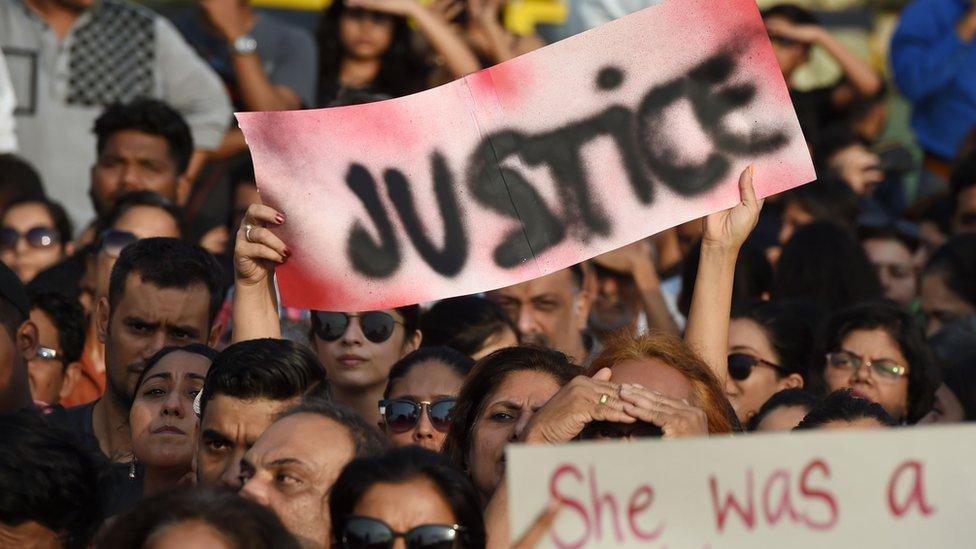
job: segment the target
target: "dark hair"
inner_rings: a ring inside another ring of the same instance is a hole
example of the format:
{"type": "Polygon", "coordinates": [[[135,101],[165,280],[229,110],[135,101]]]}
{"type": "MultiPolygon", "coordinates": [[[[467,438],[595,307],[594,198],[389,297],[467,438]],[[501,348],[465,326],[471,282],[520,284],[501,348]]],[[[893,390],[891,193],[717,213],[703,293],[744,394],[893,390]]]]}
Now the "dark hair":
{"type": "Polygon", "coordinates": [[[299,543],[270,509],[225,489],[198,487],[184,487],[157,495],[142,501],[133,509],[118,517],[95,545],[100,548],[129,548],[146,547],[149,539],[166,528],[183,522],[196,521],[202,522],[217,531],[237,549],[299,549],[299,543]]]}
{"type": "Polygon", "coordinates": [[[772,302],[761,302],[750,307],[733,311],[732,318],[748,319],[754,322],[760,327],[777,356],[778,365],[788,374],[793,373],[799,374],[803,378],[804,388],[813,393],[820,393],[823,386],[823,377],[820,372],[811,370],[811,365],[815,347],[818,322],[822,312],[815,304],[802,300],[785,300],[772,302]]]}
{"type": "Polygon", "coordinates": [[[420,325],[423,336],[423,347],[447,346],[470,356],[483,349],[488,341],[508,328],[518,337],[519,333],[518,327],[499,304],[485,298],[476,296],[464,296],[439,301],[420,317],[420,325]]]}
{"type": "MultiPolygon", "coordinates": [[[[411,31],[405,18],[393,16],[393,38],[390,47],[382,54],[379,71],[369,88],[372,93],[384,94],[396,97],[424,90],[427,66],[422,57],[414,51],[411,41],[411,31]]],[[[319,102],[324,105],[329,103],[339,95],[339,74],[343,58],[346,54],[340,38],[340,20],[347,7],[344,0],[334,0],[322,14],[317,32],[317,39],[319,50],[319,102]]]]}
{"type": "Polygon", "coordinates": [[[914,224],[906,221],[897,221],[880,225],[861,225],[858,229],[858,238],[863,243],[868,240],[893,240],[903,245],[909,252],[914,254],[917,250],[920,244],[919,228],[914,224]]]}
{"type": "Polygon", "coordinates": [[[355,507],[370,488],[379,483],[399,484],[418,479],[427,480],[434,484],[451,509],[458,525],[462,526],[456,546],[468,549],[483,549],[486,544],[486,531],[478,494],[468,478],[444,456],[420,447],[409,446],[391,450],[380,456],[356,459],[346,465],[333,486],[329,501],[333,540],[341,540],[344,521],[353,514],[355,507]]]}
{"type": "Polygon", "coordinates": [[[120,197],[109,211],[97,220],[95,226],[96,235],[112,227],[130,210],[136,207],[152,207],[165,211],[174,221],[182,238],[186,233],[186,224],[182,210],[160,194],[150,191],[142,190],[127,193],[120,197]]]}
{"type": "Polygon", "coordinates": [[[487,405],[487,400],[511,373],[525,371],[531,371],[549,375],[560,387],[584,372],[580,367],[572,363],[566,355],[557,351],[542,348],[522,346],[501,349],[490,354],[477,362],[459,391],[457,402],[452,412],[452,423],[441,452],[450,458],[461,470],[468,470],[468,457],[477,421],[487,405]]]}
{"type": "Polygon", "coordinates": [[[802,388],[783,389],[774,394],[762,405],[757,413],[749,420],[746,430],[752,432],[756,431],[763,420],[768,415],[779,408],[800,407],[809,412],[820,400],[814,393],[802,388]]]}
{"type": "Polygon", "coordinates": [[[799,6],[791,4],[778,4],[761,11],[761,15],[763,19],[771,17],[781,17],[796,25],[819,25],[818,19],[812,12],[799,6]]]}
{"type": "Polygon", "coordinates": [[[45,199],[45,193],[40,176],[30,163],[21,157],[10,153],[0,154],[0,208],[4,207],[9,201],[21,198],[32,199],[45,199]]]}
{"type": "Polygon", "coordinates": [[[58,343],[61,348],[62,362],[65,367],[80,360],[84,346],[86,325],[85,314],[79,302],[55,291],[38,291],[29,293],[32,309],[38,309],[48,316],[58,332],[58,343]]]}
{"type": "Polygon", "coordinates": [[[200,399],[200,415],[203,416],[208,402],[218,395],[224,395],[238,399],[247,400],[260,398],[281,401],[299,397],[318,384],[329,385],[325,378],[325,370],[314,353],[306,347],[288,340],[267,338],[239,342],[231,345],[218,354],[206,377],[200,399]]]}
{"type": "Polygon", "coordinates": [[[370,457],[382,454],[388,447],[388,440],[382,436],[376,425],[371,425],[357,412],[345,406],[317,396],[305,397],[300,404],[284,412],[277,417],[275,421],[299,414],[311,414],[326,418],[343,426],[347,432],[354,446],[354,458],[370,457]]]}
{"type": "Polygon", "coordinates": [[[201,247],[171,238],[150,238],[137,241],[123,249],[111,272],[108,298],[113,313],[124,294],[126,283],[130,274],[138,274],[143,282],[148,282],[162,288],[186,289],[195,284],[204,284],[210,295],[209,316],[208,320],[212,324],[223,303],[225,289],[222,283],[222,270],[216,259],[208,252],[201,247]]]}
{"type": "Polygon", "coordinates": [[[208,359],[212,364],[218,355],[217,351],[206,345],[197,343],[193,343],[183,346],[170,346],[162,348],[158,351],[145,362],[145,366],[140,373],[136,385],[137,389],[141,385],[150,371],[165,357],[174,352],[183,352],[198,355],[208,359]]]}
{"type": "MultiPolygon", "coordinates": [[[[935,398],[935,392],[941,383],[939,372],[921,331],[911,315],[891,302],[873,302],[853,306],[836,312],[827,323],[820,346],[821,356],[839,349],[843,340],[853,331],[882,329],[895,341],[908,363],[907,423],[914,424],[931,411],[935,398]]],[[[816,363],[822,373],[826,366],[825,360],[816,363]]]]}
{"type": "Polygon", "coordinates": [[[179,113],[162,101],[151,99],[136,99],[130,103],[109,105],[96,119],[93,130],[96,135],[96,150],[98,155],[102,154],[112,136],[121,131],[131,130],[162,137],[167,141],[169,155],[176,166],[178,174],[186,172],[193,150],[193,142],[190,128],[179,113]]]}
{"type": "Polygon", "coordinates": [[[408,354],[394,364],[388,376],[388,380],[384,394],[384,398],[389,398],[392,388],[397,381],[405,376],[416,366],[424,362],[433,361],[443,364],[449,367],[463,379],[469,374],[475,362],[469,357],[452,348],[440,346],[442,347],[425,347],[414,351],[408,354]]]}
{"type": "Polygon", "coordinates": [[[944,245],[936,251],[925,267],[925,274],[938,273],[943,276],[947,287],[972,306],[976,308],[976,233],[965,233],[954,236],[944,245]]]}
{"type": "Polygon", "coordinates": [[[952,169],[950,177],[951,192],[950,193],[950,199],[952,203],[952,215],[955,214],[958,208],[958,199],[960,194],[976,186],[976,148],[960,155],[957,159],[952,169]]]}
{"type": "Polygon", "coordinates": [[[825,176],[813,182],[782,193],[780,201],[784,209],[788,204],[793,203],[801,209],[810,214],[815,220],[832,222],[837,225],[853,232],[855,223],[860,211],[860,199],[847,183],[837,177],[825,176]]]}
{"type": "Polygon", "coordinates": [[[801,298],[810,300],[829,310],[860,302],[882,298],[882,289],[876,273],[862,247],[849,233],[837,225],[827,222],[815,222],[798,229],[784,247],[776,267],[772,289],[772,299],[801,298]]]}
{"type": "Polygon", "coordinates": [[[53,228],[57,231],[60,241],[61,248],[64,249],[65,245],[73,240],[73,228],[70,220],[65,210],[60,204],[45,197],[20,197],[8,202],[0,218],[5,217],[14,207],[29,204],[38,204],[43,207],[51,219],[53,224],[53,228]]]}
{"type": "Polygon", "coordinates": [[[0,414],[0,472],[0,521],[13,527],[33,520],[55,532],[68,549],[84,549],[101,522],[102,514],[98,494],[99,471],[91,455],[79,445],[74,436],[47,423],[34,410],[0,414]]]}
{"type": "Polygon", "coordinates": [[[893,427],[897,425],[881,405],[866,399],[855,396],[850,389],[843,389],[831,393],[812,408],[794,430],[807,430],[816,429],[833,422],[843,422],[852,423],[860,419],[874,419],[883,426],[893,427]]]}
{"type": "MultiPolygon", "coordinates": [[[[761,299],[769,292],[773,277],[773,270],[763,250],[747,241],[738,254],[734,271],[732,298],[732,303],[751,303],[761,299]]],[[[700,239],[688,252],[681,265],[681,288],[677,297],[677,308],[685,318],[689,315],[700,262],[701,250],[700,239]]]]}

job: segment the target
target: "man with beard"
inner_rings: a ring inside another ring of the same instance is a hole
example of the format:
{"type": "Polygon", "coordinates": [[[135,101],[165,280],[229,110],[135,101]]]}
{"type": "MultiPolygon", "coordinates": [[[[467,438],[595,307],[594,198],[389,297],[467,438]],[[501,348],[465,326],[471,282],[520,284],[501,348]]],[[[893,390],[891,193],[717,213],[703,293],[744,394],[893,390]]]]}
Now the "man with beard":
{"type": "Polygon", "coordinates": [[[141,470],[133,460],[128,418],[138,379],[147,359],[163,347],[202,343],[214,345],[220,330],[214,319],[222,303],[224,291],[220,279],[220,266],[210,254],[201,248],[170,238],[148,238],[129,245],[121,253],[112,271],[108,296],[100,298],[95,310],[99,338],[105,345],[106,390],[102,398],[90,404],[71,408],[51,416],[52,420],[76,435],[87,449],[109,468],[108,479],[100,484],[101,496],[108,516],[136,502],[141,494],[141,470]]]}
{"type": "Polygon", "coordinates": [[[487,297],[501,306],[517,324],[522,336],[522,343],[551,348],[565,353],[577,364],[587,363],[594,342],[583,333],[590,310],[592,295],[581,264],[545,276],[487,293],[487,297]]]}
{"type": "Polygon", "coordinates": [[[602,340],[613,333],[623,329],[635,334],[651,328],[678,335],[679,330],[670,312],[660,287],[660,281],[653,260],[650,240],[642,240],[597,257],[593,261],[597,284],[597,289],[589,315],[588,325],[593,335],[602,340]]]}

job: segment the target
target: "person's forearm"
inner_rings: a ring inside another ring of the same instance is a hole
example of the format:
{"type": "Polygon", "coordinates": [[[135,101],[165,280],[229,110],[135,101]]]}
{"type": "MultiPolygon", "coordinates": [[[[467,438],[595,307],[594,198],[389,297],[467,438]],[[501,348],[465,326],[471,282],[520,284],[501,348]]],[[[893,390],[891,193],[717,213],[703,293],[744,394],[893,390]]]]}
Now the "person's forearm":
{"type": "Polygon", "coordinates": [[[502,26],[494,21],[478,21],[475,25],[487,42],[487,53],[494,62],[499,63],[503,62],[515,57],[515,54],[509,46],[509,37],[502,26]]]}
{"type": "Polygon", "coordinates": [[[277,304],[277,297],[272,278],[265,282],[255,285],[248,285],[238,284],[235,288],[233,300],[233,327],[232,342],[237,342],[265,338],[281,338],[281,334],[277,304]]]}
{"type": "Polygon", "coordinates": [[[480,65],[476,57],[471,50],[455,32],[440,18],[416,3],[416,8],[411,11],[410,15],[434,50],[444,58],[449,71],[457,78],[476,72],[480,69],[480,65]]]}
{"type": "Polygon", "coordinates": [[[239,128],[235,126],[229,129],[226,133],[222,141],[218,150],[211,154],[211,158],[217,160],[226,158],[247,150],[247,145],[243,133],[239,128]]]}
{"type": "Polygon", "coordinates": [[[649,261],[645,269],[634,271],[634,278],[641,297],[643,307],[649,327],[675,335],[679,335],[680,331],[669,310],[665,299],[660,288],[660,282],[655,271],[647,272],[647,269],[654,269],[653,264],[649,261]]]}
{"type": "Polygon", "coordinates": [[[191,157],[187,167],[186,176],[190,181],[194,181],[211,155],[210,151],[199,149],[195,149],[191,157]]]}
{"type": "Polygon", "coordinates": [[[485,528],[487,536],[486,549],[510,549],[511,545],[509,523],[507,479],[503,478],[485,508],[484,514],[485,528]]]}
{"type": "Polygon", "coordinates": [[[237,84],[246,109],[253,111],[268,111],[298,109],[302,104],[295,94],[287,94],[273,84],[267,77],[257,55],[253,54],[242,55],[232,54],[232,59],[237,84]]]}
{"type": "Polygon", "coordinates": [[[703,245],[685,334],[685,341],[710,367],[723,386],[727,378],[728,329],[730,320],[733,283],[738,249],[732,249],[703,245]]]}
{"type": "Polygon", "coordinates": [[[824,28],[817,42],[825,50],[837,61],[846,77],[861,95],[870,97],[880,92],[882,85],[882,79],[873,68],[824,28]]]}

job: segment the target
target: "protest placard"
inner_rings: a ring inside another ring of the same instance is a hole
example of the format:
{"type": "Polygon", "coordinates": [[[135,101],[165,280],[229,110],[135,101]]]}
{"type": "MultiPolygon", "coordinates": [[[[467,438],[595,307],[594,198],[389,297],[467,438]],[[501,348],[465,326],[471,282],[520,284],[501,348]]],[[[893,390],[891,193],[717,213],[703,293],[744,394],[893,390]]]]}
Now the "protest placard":
{"type": "Polygon", "coordinates": [[[511,445],[507,451],[510,514],[513,536],[523,531],[553,498],[563,502],[555,524],[540,547],[617,547],[636,546],[677,549],[770,548],[969,548],[976,537],[976,522],[969,516],[976,501],[976,471],[971,464],[976,445],[976,426],[954,426],[866,431],[828,431],[682,440],[582,443],[559,446],[511,445]]]}
{"type": "Polygon", "coordinates": [[[377,103],[308,111],[237,114],[249,145],[263,201],[283,212],[289,222],[276,231],[294,253],[277,272],[284,305],[329,310],[371,310],[490,290],[548,274],[676,225],[738,203],[737,176],[749,164],[756,165],[756,191],[763,197],[811,181],[816,176],[784,82],[754,0],[671,0],[427,92],[377,103]]]}

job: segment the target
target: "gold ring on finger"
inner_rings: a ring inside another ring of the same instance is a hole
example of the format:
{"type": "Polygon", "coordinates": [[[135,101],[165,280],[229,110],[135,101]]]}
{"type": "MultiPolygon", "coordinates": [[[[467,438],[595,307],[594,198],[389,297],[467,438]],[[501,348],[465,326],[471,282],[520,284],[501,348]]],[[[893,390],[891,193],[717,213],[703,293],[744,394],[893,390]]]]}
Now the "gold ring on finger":
{"type": "Polygon", "coordinates": [[[250,224],[246,224],[245,227],[245,239],[249,242],[253,242],[251,238],[251,231],[254,227],[254,226],[250,224]]]}
{"type": "Polygon", "coordinates": [[[610,398],[611,397],[607,394],[602,394],[600,397],[599,401],[601,405],[606,405],[610,398]]]}

